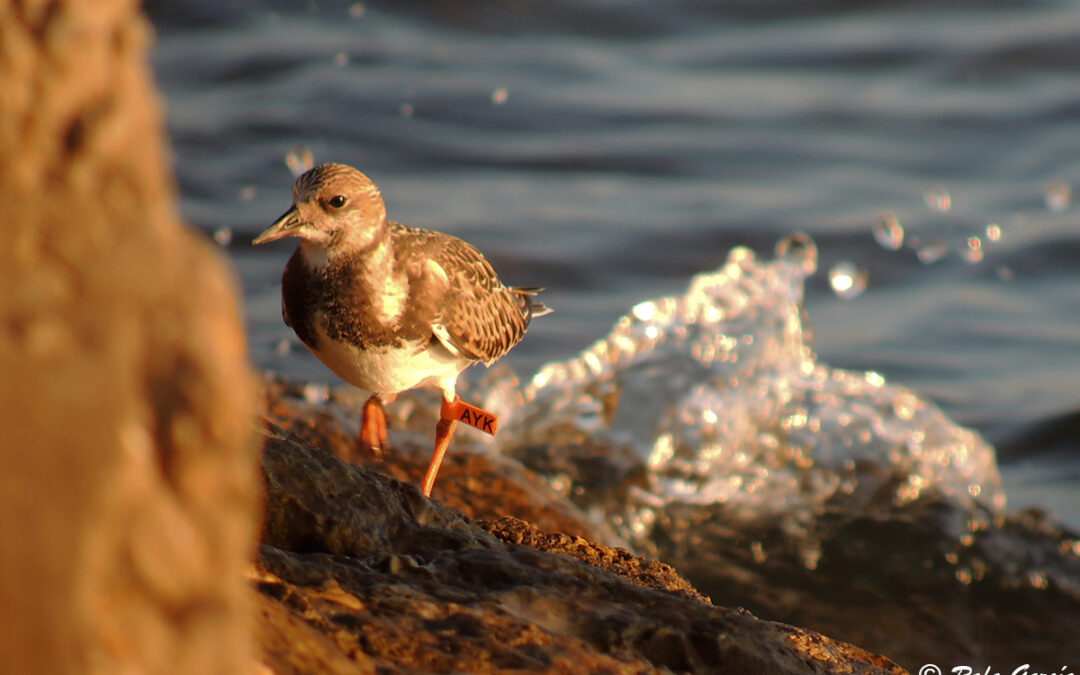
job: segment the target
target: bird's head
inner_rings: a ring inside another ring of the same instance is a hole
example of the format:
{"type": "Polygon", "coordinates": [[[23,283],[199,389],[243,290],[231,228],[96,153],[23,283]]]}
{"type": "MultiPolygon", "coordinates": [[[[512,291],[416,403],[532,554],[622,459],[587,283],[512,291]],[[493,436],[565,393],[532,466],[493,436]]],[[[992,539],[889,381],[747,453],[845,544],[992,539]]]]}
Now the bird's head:
{"type": "Polygon", "coordinates": [[[293,188],[294,204],[274,223],[251,242],[255,245],[271,242],[287,237],[299,237],[304,244],[328,251],[345,246],[365,247],[373,242],[386,225],[386,209],[380,191],[367,176],[350,166],[339,164],[323,164],[309,170],[297,178],[293,188]]]}

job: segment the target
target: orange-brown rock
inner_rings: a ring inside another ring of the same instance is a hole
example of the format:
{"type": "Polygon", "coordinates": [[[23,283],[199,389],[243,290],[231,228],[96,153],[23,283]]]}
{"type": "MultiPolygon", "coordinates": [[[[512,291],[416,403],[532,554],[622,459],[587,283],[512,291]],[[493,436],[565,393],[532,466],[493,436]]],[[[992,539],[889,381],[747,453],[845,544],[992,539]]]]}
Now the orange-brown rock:
{"type": "MultiPolygon", "coordinates": [[[[1057,672],[1074,660],[1080,615],[1080,557],[1076,553],[1080,536],[1044,513],[1027,511],[977,523],[929,487],[913,503],[895,504],[892,491],[883,490],[875,505],[845,506],[839,496],[802,529],[768,517],[749,522],[724,504],[668,503],[652,512],[655,519],[647,536],[621,538],[597,520],[616,524],[640,479],[632,457],[570,431],[517,447],[505,443],[497,454],[473,447],[467,434],[457,437],[435,488],[435,498],[475,519],[503,541],[566,554],[645,583],[669,582],[668,569],[694,593],[704,594],[720,605],[745,607],[759,617],[797,625],[884,655],[914,672],[925,664],[1031,664],[1031,672],[1057,672]],[[595,544],[626,546],[671,566],[595,544]]],[[[416,481],[425,466],[435,405],[409,392],[387,409],[397,416],[390,440],[398,445],[378,461],[359,453],[354,439],[362,396],[352,396],[349,389],[333,389],[326,403],[310,404],[296,396],[310,387],[273,381],[266,389],[272,418],[312,443],[354,463],[393,475],[404,481],[416,481]]],[[[629,518],[617,526],[629,532],[629,518]]]]}
{"type": "Polygon", "coordinates": [[[265,531],[254,583],[261,597],[258,634],[264,666],[277,673],[347,672],[350,661],[357,672],[499,672],[509,670],[569,673],[646,673],[671,671],[713,673],[904,673],[887,659],[809,631],[758,619],[745,611],[714,606],[668,566],[572,536],[549,533],[510,517],[475,523],[456,510],[424,498],[416,486],[345,462],[277,427],[269,427],[262,461],[267,487],[265,531]]]}
{"type": "MultiPolygon", "coordinates": [[[[358,405],[365,399],[361,396],[341,402],[335,400],[329,405],[307,403],[301,398],[298,385],[272,379],[264,387],[268,416],[272,421],[317,447],[326,449],[345,461],[377,470],[406,482],[416,482],[422,477],[430,458],[432,437],[439,400],[438,395],[427,397],[425,392],[409,392],[387,409],[392,425],[391,450],[377,458],[361,451],[355,441],[360,417],[358,405]]],[[[553,491],[547,483],[515,461],[493,454],[468,451],[470,439],[468,432],[458,435],[440,470],[440,479],[434,490],[434,498],[472,518],[512,515],[542,528],[601,541],[615,541],[617,536],[598,523],[589,520],[583,511],[553,491]]]]}
{"type": "Polygon", "coordinates": [[[161,110],[147,72],[148,28],[132,0],[0,0],[0,409],[0,607],[0,673],[235,673],[250,668],[249,599],[243,574],[252,550],[255,486],[251,420],[255,401],[233,281],[218,258],[178,223],[173,182],[168,172],[161,110]]]}

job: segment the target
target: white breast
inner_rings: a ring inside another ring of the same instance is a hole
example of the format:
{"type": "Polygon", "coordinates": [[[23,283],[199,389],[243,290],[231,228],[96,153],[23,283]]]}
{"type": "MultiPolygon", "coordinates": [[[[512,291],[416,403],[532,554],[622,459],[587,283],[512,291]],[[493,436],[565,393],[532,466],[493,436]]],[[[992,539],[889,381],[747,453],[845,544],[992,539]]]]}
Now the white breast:
{"type": "Polygon", "coordinates": [[[384,347],[361,350],[352,345],[329,339],[322,327],[322,320],[319,316],[315,322],[319,348],[311,350],[319,359],[341,378],[353,385],[375,393],[392,394],[418,387],[430,387],[440,389],[449,400],[454,400],[456,380],[459,375],[471,362],[452,354],[436,341],[430,347],[414,354],[413,347],[399,348],[384,347]]]}

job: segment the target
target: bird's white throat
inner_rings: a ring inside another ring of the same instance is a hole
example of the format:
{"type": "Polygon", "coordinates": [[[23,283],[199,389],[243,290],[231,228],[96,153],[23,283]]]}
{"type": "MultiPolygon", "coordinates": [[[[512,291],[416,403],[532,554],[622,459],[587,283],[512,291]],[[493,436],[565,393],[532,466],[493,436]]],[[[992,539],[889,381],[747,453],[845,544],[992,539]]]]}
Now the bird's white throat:
{"type": "Polygon", "coordinates": [[[329,263],[331,258],[329,250],[324,244],[301,239],[300,250],[303,261],[308,268],[317,271],[321,271],[326,268],[329,263]]]}

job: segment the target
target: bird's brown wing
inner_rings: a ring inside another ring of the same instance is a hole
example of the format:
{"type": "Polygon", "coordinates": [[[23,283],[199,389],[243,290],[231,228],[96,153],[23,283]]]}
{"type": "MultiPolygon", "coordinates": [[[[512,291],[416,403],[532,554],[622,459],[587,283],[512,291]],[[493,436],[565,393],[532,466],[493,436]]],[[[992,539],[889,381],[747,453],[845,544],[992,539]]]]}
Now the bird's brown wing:
{"type": "Polygon", "coordinates": [[[423,272],[430,285],[441,285],[443,289],[434,316],[432,329],[435,336],[449,348],[468,358],[490,364],[503,356],[523,338],[532,315],[532,308],[541,306],[531,300],[531,289],[520,292],[504,286],[487,260],[470,244],[449,235],[409,228],[416,238],[408,245],[424,255],[411,256],[416,260],[423,259],[426,268],[423,272]]]}

